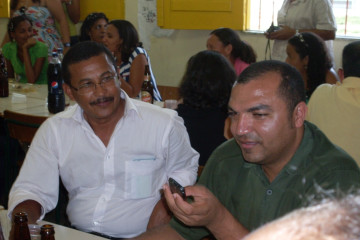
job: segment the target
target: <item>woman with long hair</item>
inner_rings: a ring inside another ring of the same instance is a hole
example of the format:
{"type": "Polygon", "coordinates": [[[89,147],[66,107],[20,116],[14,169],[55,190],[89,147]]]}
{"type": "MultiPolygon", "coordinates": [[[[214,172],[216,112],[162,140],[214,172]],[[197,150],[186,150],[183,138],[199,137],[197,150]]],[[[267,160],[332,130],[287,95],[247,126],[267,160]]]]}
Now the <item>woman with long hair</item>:
{"type": "Polygon", "coordinates": [[[182,101],[178,106],[177,111],[179,115],[184,119],[184,123],[189,134],[191,144],[194,149],[200,153],[199,165],[204,166],[212,151],[219,145],[226,140],[224,135],[225,121],[227,117],[227,107],[232,87],[236,79],[236,74],[230,62],[223,56],[219,53],[207,50],[198,53],[189,59],[179,90],[182,101]]]}
{"type": "Polygon", "coordinates": [[[334,84],[338,81],[338,77],[335,71],[332,67],[332,63],[330,58],[328,52],[327,48],[323,40],[317,35],[313,33],[309,32],[303,32],[294,36],[288,40],[288,44],[286,50],[287,55],[286,62],[293,66],[300,72],[302,76],[304,81],[308,99],[312,93],[320,84],[325,83],[329,83],[334,84]]]}
{"type": "Polygon", "coordinates": [[[81,31],[79,39],[81,41],[93,41],[97,42],[102,43],[104,37],[106,33],[106,28],[109,21],[105,14],[100,12],[93,12],[87,16],[83,22],[81,27],[81,31]]]}
{"type": "Polygon", "coordinates": [[[212,31],[207,41],[207,49],[210,50],[216,51],[220,53],[228,59],[232,64],[235,70],[237,75],[238,75],[248,66],[256,61],[256,54],[252,47],[247,43],[241,40],[238,34],[233,30],[229,28],[220,28],[212,31]]]}
{"type": "Polygon", "coordinates": [[[136,29],[129,21],[123,20],[113,20],[108,24],[105,36],[103,40],[104,45],[115,55],[122,88],[130,97],[135,97],[139,96],[144,78],[145,66],[149,64],[149,68],[151,77],[151,82],[154,88],[154,100],[161,101],[160,93],[157,88],[156,82],[151,68],[150,59],[146,51],[142,46],[142,44],[139,40],[138,34],[136,29]]]}

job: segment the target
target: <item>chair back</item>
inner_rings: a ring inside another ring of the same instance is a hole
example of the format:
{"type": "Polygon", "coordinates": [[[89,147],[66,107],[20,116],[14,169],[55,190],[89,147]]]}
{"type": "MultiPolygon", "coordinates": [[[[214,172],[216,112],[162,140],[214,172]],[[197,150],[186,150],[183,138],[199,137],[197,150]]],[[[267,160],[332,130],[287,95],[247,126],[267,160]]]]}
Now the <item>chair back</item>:
{"type": "Polygon", "coordinates": [[[9,136],[13,138],[18,140],[20,143],[29,145],[31,142],[37,130],[40,126],[47,118],[47,117],[23,114],[14,112],[13,111],[5,110],[4,113],[4,118],[6,122],[8,129],[9,136]]]}

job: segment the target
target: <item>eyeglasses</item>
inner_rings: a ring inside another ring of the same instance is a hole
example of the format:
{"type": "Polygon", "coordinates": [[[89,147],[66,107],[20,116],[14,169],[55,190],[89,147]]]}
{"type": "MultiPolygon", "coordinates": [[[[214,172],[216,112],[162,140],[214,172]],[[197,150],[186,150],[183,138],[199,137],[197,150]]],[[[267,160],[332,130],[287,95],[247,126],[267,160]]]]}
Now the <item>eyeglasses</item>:
{"type": "Polygon", "coordinates": [[[102,77],[99,83],[97,83],[90,81],[86,82],[82,84],[77,88],[73,86],[70,83],[69,85],[71,88],[78,92],[79,95],[86,95],[92,93],[94,93],[96,90],[97,85],[100,85],[103,89],[107,89],[114,86],[117,79],[117,76],[113,74],[111,75],[102,77]]]}
{"type": "Polygon", "coordinates": [[[299,32],[296,36],[298,37],[301,43],[305,45],[306,48],[310,47],[308,45],[305,41],[302,34],[300,33],[299,32]]]}

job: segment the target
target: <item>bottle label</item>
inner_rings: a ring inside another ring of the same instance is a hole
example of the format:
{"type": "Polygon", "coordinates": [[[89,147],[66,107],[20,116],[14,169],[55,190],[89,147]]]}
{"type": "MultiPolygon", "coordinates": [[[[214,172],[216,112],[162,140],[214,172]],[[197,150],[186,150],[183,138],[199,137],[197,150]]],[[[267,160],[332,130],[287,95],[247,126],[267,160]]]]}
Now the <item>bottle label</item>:
{"type": "Polygon", "coordinates": [[[147,91],[141,91],[141,100],[145,102],[152,103],[152,98],[151,94],[147,91]]]}
{"type": "Polygon", "coordinates": [[[62,94],[63,92],[61,87],[59,87],[59,83],[57,81],[53,81],[51,82],[51,86],[50,93],[53,94],[62,94]]]}

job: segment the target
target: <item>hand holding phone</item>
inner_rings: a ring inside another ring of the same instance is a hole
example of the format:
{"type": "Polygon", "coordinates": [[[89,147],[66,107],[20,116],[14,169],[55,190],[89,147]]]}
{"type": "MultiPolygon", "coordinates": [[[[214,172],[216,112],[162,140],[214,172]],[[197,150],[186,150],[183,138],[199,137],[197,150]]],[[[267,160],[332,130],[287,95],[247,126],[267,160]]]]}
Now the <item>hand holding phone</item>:
{"type": "Polygon", "coordinates": [[[170,189],[172,193],[176,193],[180,195],[183,199],[184,200],[186,200],[186,196],[184,187],[182,186],[176,181],[172,178],[169,178],[169,183],[170,189]]]}

